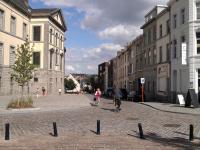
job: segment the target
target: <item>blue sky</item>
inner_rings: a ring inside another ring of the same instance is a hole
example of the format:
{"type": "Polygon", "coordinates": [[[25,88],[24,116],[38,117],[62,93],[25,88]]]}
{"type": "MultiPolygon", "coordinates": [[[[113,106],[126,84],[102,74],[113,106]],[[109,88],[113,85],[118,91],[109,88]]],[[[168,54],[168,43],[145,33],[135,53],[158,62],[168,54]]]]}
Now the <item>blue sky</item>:
{"type": "Polygon", "coordinates": [[[140,27],[144,22],[144,16],[154,5],[159,4],[166,4],[167,0],[55,0],[28,0],[32,8],[62,8],[63,13],[67,24],[68,30],[66,33],[66,39],[65,45],[67,49],[66,60],[66,74],[71,73],[81,73],[96,74],[98,65],[99,64],[112,58],[116,55],[117,51],[121,50],[127,43],[132,41],[136,37],[142,33],[140,27]]]}

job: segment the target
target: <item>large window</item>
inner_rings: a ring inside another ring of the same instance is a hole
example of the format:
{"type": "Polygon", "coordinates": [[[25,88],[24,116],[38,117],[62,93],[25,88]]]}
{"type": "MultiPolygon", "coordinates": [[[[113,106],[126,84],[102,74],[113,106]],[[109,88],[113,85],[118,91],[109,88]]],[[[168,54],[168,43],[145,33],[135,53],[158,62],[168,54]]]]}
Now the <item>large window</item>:
{"type": "Polygon", "coordinates": [[[166,31],[167,29],[166,33],[168,34],[170,31],[170,22],[171,21],[167,20],[166,25],[166,31]]]}
{"type": "Polygon", "coordinates": [[[174,53],[173,57],[176,58],[177,58],[177,41],[175,39],[173,45],[174,46],[174,50],[173,55],[174,53]]]}
{"type": "Polygon", "coordinates": [[[28,34],[27,33],[27,24],[25,23],[23,23],[23,39],[26,39],[28,34]]]}
{"type": "Polygon", "coordinates": [[[34,26],[33,29],[33,41],[40,41],[41,39],[41,26],[34,26]]]}
{"type": "Polygon", "coordinates": [[[159,62],[162,63],[162,46],[160,46],[159,51],[159,60],[160,58],[159,62]]]}
{"type": "Polygon", "coordinates": [[[3,65],[3,45],[4,44],[0,43],[0,65],[3,65]]]}
{"type": "Polygon", "coordinates": [[[196,7],[197,19],[200,19],[200,2],[198,2],[197,4],[196,2],[196,7]]]}
{"type": "Polygon", "coordinates": [[[55,40],[55,45],[58,46],[58,33],[56,33],[55,40]]]}
{"type": "Polygon", "coordinates": [[[62,61],[63,63],[63,55],[60,55],[60,70],[62,71],[63,66],[62,61]]]}
{"type": "Polygon", "coordinates": [[[160,39],[162,36],[162,23],[159,28],[160,32],[160,39]]]}
{"type": "Polygon", "coordinates": [[[58,50],[56,50],[55,61],[56,59],[55,65],[58,65],[58,50]]]}
{"type": "Polygon", "coordinates": [[[62,46],[63,38],[61,35],[60,42],[60,47],[62,50],[62,46]]]}
{"type": "Polygon", "coordinates": [[[11,34],[16,35],[16,18],[13,16],[11,16],[10,26],[10,30],[11,34]]]}
{"type": "Polygon", "coordinates": [[[33,52],[33,64],[39,67],[40,65],[40,52],[33,52]]]}
{"type": "Polygon", "coordinates": [[[174,30],[177,26],[177,17],[176,13],[173,17],[173,24],[174,30]]]}
{"type": "Polygon", "coordinates": [[[166,60],[169,61],[170,59],[170,46],[169,42],[166,46],[166,60]]]}
{"type": "Polygon", "coordinates": [[[14,46],[10,46],[10,51],[9,56],[10,54],[9,58],[9,62],[10,66],[14,65],[15,59],[15,47],[14,46]]]}
{"type": "Polygon", "coordinates": [[[0,8],[0,30],[3,30],[4,28],[4,10],[3,12],[0,8]]]}
{"type": "Polygon", "coordinates": [[[51,28],[50,30],[50,43],[52,43],[53,34],[53,30],[51,28]]]}
{"type": "Polygon", "coordinates": [[[181,23],[184,24],[185,22],[185,9],[182,9],[181,12],[181,23]]]}
{"type": "Polygon", "coordinates": [[[54,52],[50,51],[50,69],[52,69],[52,68],[53,62],[52,64],[53,60],[53,53],[54,52]]]}
{"type": "Polygon", "coordinates": [[[196,35],[197,47],[197,54],[200,54],[200,32],[197,32],[196,35]]]}

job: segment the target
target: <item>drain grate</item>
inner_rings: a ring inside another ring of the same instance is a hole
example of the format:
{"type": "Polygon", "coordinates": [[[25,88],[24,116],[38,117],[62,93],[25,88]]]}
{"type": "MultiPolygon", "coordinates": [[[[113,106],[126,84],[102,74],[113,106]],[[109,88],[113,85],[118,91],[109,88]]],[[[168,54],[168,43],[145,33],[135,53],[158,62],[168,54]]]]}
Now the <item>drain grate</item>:
{"type": "Polygon", "coordinates": [[[140,120],[138,118],[134,118],[130,117],[125,120],[131,120],[129,121],[136,120],[140,120]]]}
{"type": "Polygon", "coordinates": [[[181,126],[180,124],[164,124],[163,127],[166,127],[177,128],[181,126]]]}

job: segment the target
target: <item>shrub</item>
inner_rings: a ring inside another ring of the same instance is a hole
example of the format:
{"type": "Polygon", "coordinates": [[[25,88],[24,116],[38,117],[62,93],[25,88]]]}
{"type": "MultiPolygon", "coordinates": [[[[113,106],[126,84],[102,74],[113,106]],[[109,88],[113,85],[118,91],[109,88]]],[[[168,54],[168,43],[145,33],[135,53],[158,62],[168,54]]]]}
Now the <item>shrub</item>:
{"type": "Polygon", "coordinates": [[[7,107],[8,109],[11,108],[15,109],[24,108],[33,108],[33,102],[32,97],[28,97],[24,98],[26,97],[23,97],[19,98],[12,100],[11,101],[8,105],[7,107]]]}

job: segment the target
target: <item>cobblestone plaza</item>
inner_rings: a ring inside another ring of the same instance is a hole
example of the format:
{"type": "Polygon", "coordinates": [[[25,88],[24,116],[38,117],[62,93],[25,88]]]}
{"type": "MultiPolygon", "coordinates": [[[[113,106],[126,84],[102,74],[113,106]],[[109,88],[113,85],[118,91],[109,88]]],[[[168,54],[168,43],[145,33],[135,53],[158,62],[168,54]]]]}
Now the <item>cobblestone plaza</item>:
{"type": "Polygon", "coordinates": [[[158,110],[143,104],[123,101],[122,104],[122,109],[119,113],[115,112],[115,108],[111,100],[102,99],[101,104],[97,107],[92,107],[90,104],[93,96],[85,95],[65,95],[63,96],[55,96],[41,97],[35,100],[35,105],[37,109],[19,111],[5,110],[6,98],[4,97],[5,103],[2,98],[1,108],[0,121],[1,124],[0,129],[1,134],[0,143],[0,149],[21,149],[42,149],[91,149],[139,149],[169,149],[167,150],[176,149],[199,149],[200,145],[200,122],[199,118],[200,110],[196,109],[192,111],[189,109],[185,110],[185,114],[169,112],[165,112],[161,110],[158,110]],[[11,138],[8,142],[4,140],[4,124],[8,122],[10,123],[11,134],[11,138]],[[195,140],[189,143],[189,125],[194,124],[194,132],[195,140]],[[145,140],[139,139],[138,132],[138,123],[142,123],[144,132],[145,140]],[[57,122],[58,132],[58,137],[54,137],[49,134],[53,132],[53,122],[57,122]],[[101,119],[101,135],[96,135],[96,121],[101,119]],[[48,106],[46,104],[48,100],[48,106]]]}

